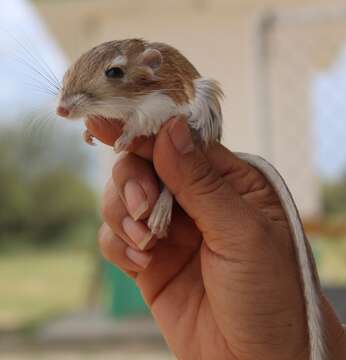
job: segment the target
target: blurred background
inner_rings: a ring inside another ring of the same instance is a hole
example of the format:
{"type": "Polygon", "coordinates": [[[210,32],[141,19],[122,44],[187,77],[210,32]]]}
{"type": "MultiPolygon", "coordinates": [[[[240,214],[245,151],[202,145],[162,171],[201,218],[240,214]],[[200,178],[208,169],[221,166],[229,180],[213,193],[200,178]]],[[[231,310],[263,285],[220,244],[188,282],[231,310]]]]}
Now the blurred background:
{"type": "Polygon", "coordinates": [[[56,78],[61,79],[66,67],[84,51],[103,41],[133,37],[166,42],[178,48],[195,64],[202,74],[218,79],[222,84],[226,97],[223,108],[225,119],[224,144],[233,150],[260,154],[272,162],[282,173],[295,197],[313,248],[322,282],[341,319],[346,322],[346,9],[343,0],[149,0],[140,2],[132,0],[0,0],[0,346],[0,359],[172,359],[163,342],[137,290],[130,280],[100,258],[95,239],[100,221],[98,211],[99,197],[114,160],[113,152],[99,144],[96,148],[87,147],[81,139],[82,124],[63,121],[54,116],[56,78]]]}

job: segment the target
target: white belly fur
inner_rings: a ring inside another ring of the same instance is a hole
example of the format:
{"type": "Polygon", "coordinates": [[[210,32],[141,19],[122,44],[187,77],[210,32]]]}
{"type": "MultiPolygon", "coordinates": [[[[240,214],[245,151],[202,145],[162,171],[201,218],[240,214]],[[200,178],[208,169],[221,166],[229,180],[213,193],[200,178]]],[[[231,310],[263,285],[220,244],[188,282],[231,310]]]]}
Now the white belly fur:
{"type": "Polygon", "coordinates": [[[156,92],[143,96],[136,101],[135,105],[126,122],[124,130],[129,133],[131,138],[142,135],[149,136],[158,133],[163,123],[175,116],[182,115],[186,117],[190,126],[200,132],[202,140],[207,143],[220,137],[221,133],[222,119],[222,115],[219,100],[222,93],[216,82],[212,80],[204,78],[194,79],[195,94],[195,98],[188,103],[182,105],[178,105],[168,96],[162,93],[156,92]]]}

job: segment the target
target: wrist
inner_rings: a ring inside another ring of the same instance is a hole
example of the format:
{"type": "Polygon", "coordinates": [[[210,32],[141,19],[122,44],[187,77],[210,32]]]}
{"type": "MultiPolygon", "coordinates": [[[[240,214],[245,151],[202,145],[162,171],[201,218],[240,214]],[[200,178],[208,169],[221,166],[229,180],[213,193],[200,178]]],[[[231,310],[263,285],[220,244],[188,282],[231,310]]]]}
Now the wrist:
{"type": "Polygon", "coordinates": [[[324,309],[324,320],[326,331],[326,350],[330,360],[342,360],[346,359],[346,327],[343,326],[337,318],[334,311],[328,301],[323,297],[322,301],[322,305],[324,309]]]}
{"type": "MultiPolygon", "coordinates": [[[[321,303],[323,316],[323,323],[325,338],[325,345],[326,359],[331,360],[346,360],[346,325],[342,326],[340,322],[336,316],[334,311],[326,298],[322,295],[321,299],[321,303]]],[[[310,360],[310,357],[308,349],[295,360],[310,360]]]]}
{"type": "Polygon", "coordinates": [[[346,359],[346,328],[344,325],[342,334],[338,340],[339,340],[335,345],[335,352],[332,351],[332,360],[342,360],[346,359]]]}

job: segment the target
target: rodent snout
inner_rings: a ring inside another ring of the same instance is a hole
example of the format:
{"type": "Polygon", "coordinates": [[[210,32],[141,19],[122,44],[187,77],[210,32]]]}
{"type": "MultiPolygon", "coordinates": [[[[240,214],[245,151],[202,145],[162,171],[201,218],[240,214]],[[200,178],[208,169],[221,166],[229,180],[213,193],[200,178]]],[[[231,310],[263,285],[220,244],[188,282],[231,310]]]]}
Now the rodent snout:
{"type": "Polygon", "coordinates": [[[59,105],[61,106],[58,106],[56,111],[57,115],[61,116],[62,117],[68,117],[70,113],[70,112],[66,107],[59,105]]]}

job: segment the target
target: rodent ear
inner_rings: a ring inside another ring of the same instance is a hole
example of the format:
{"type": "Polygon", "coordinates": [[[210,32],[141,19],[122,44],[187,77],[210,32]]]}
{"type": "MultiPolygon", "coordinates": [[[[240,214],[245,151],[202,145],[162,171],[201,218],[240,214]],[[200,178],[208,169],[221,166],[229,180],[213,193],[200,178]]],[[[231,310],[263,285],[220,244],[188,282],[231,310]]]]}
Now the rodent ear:
{"type": "Polygon", "coordinates": [[[139,65],[146,66],[150,67],[154,73],[156,71],[160,68],[161,65],[163,60],[162,55],[160,51],[156,49],[151,49],[149,48],[144,51],[140,56],[139,61],[139,65]]]}

